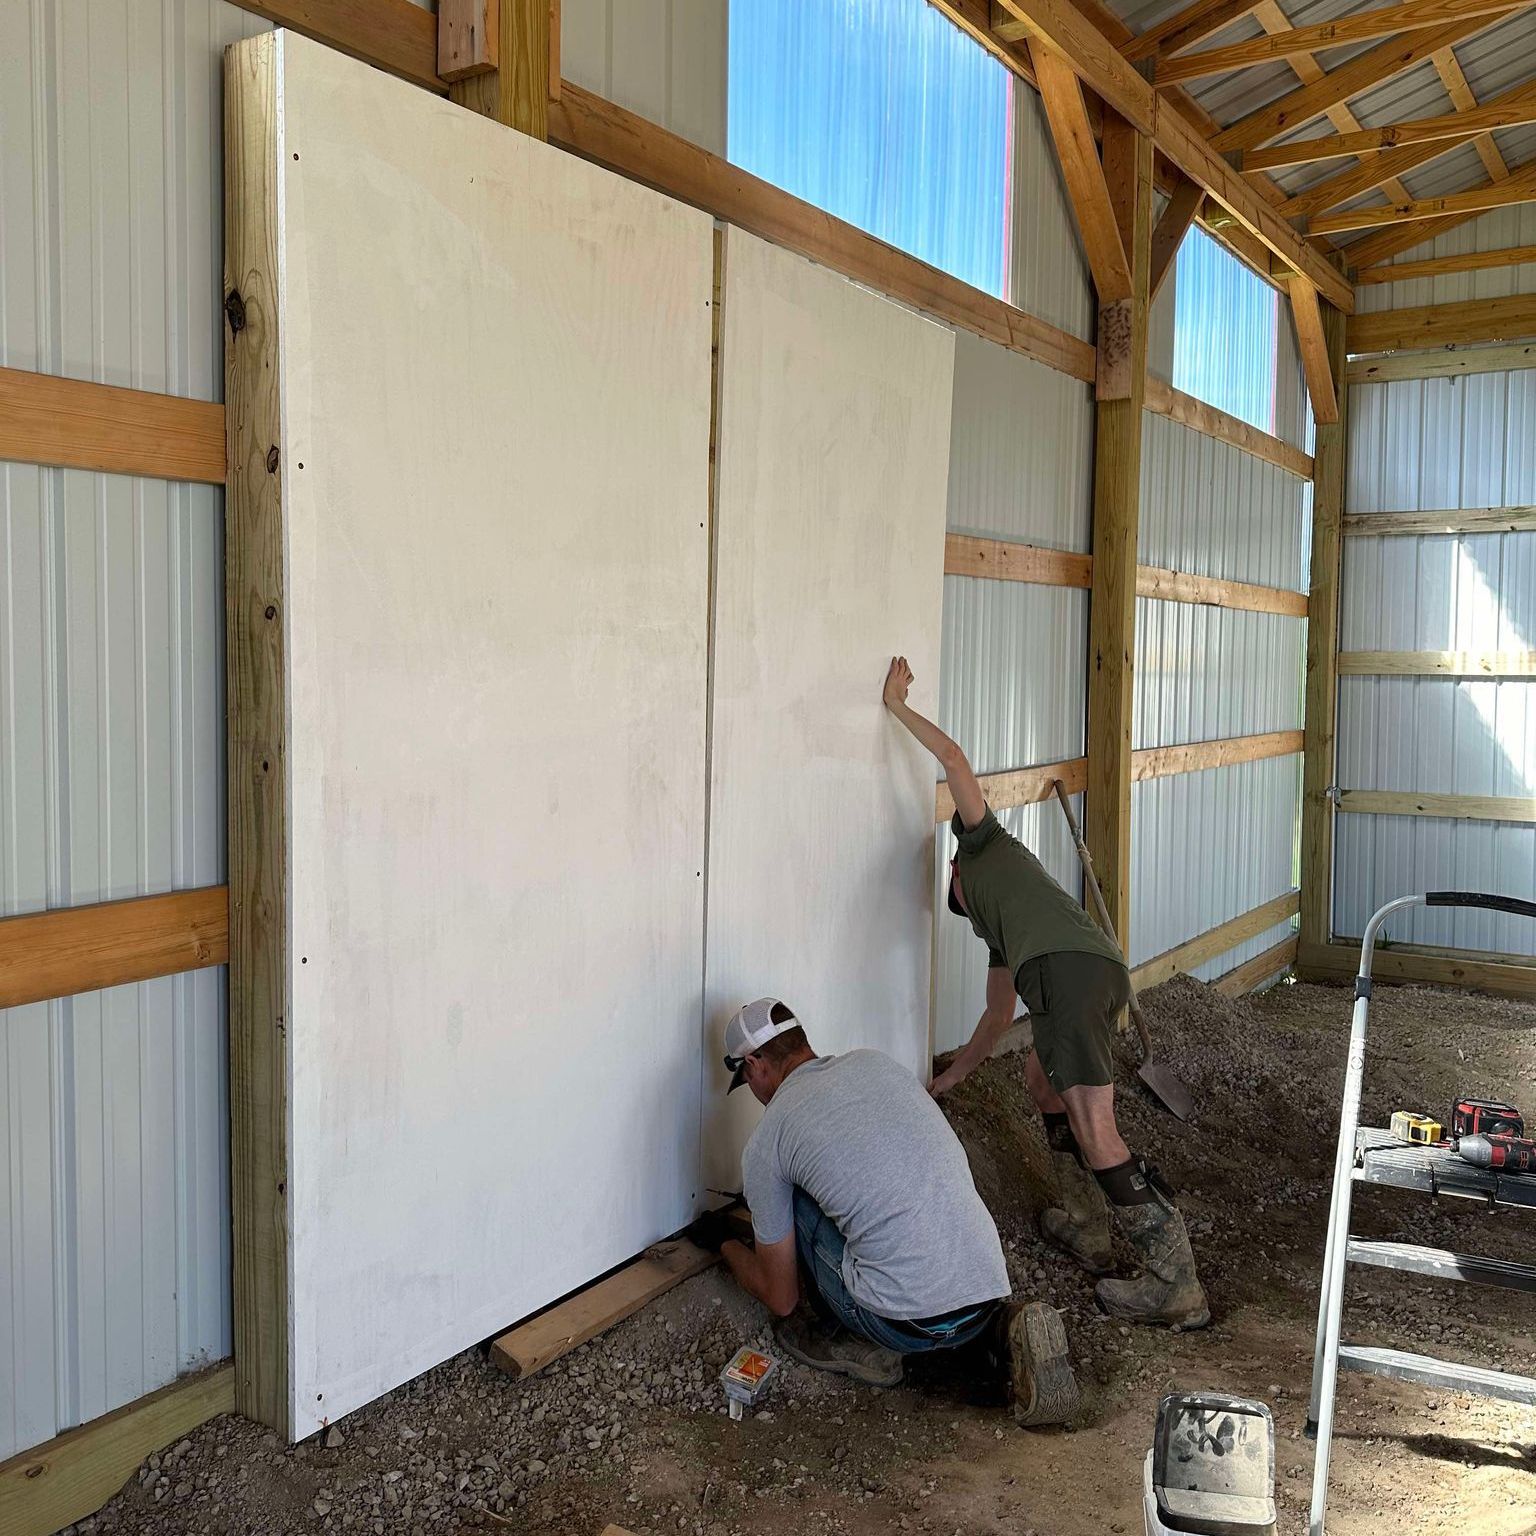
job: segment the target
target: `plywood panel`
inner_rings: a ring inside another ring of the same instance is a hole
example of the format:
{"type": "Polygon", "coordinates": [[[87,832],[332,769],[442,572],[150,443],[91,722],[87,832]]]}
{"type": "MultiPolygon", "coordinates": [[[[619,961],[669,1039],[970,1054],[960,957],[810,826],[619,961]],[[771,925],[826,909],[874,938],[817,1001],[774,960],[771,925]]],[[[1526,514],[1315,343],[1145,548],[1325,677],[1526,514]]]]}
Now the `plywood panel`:
{"type": "Polygon", "coordinates": [[[702,965],[712,231],[710,218],[293,36],[283,42],[282,344],[290,743],[292,1433],[302,1435],[593,1277],[689,1219],[698,1193],[699,993],[702,965]]]}
{"type": "Polygon", "coordinates": [[[890,655],[907,654],[918,676],[915,705],[936,713],[954,340],[950,332],[820,267],[731,228],[726,237],[719,394],[706,1001],[705,1119],[707,1176],[717,1189],[738,1187],[740,1146],[758,1111],[743,1092],[726,1105],[718,1039],[732,1007],[761,994],[781,995],[800,1015],[820,1052],[882,1047],[917,1072],[927,1070],[930,981],[933,762],[883,710],[879,694],[890,655]]]}

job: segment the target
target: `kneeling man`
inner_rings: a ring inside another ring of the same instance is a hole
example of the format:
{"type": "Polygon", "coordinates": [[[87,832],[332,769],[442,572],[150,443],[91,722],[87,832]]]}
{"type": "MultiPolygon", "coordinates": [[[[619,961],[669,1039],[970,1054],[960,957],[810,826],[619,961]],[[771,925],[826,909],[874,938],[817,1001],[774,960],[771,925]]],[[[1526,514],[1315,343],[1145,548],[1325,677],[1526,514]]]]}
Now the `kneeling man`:
{"type": "Polygon", "coordinates": [[[801,1363],[885,1387],[900,1381],[905,1355],[977,1344],[1008,1360],[1016,1417],[1024,1424],[1060,1422],[1076,1410],[1077,1398],[1060,1317],[1049,1306],[1011,1304],[1005,1260],[994,1222],[976,1191],[964,1150],[938,1106],[912,1073],[878,1050],[860,1049],[838,1056],[816,1057],[797,1018],[783,1002],[764,997],[739,1009],[726,1028],[726,1064],[734,1073],[728,1092],[745,1083],[766,1110],[742,1155],[744,1193],[752,1215],[755,1246],[727,1240],[720,1251],[738,1282],[784,1320],[775,1330],[782,1349],[801,1363]],[[791,1317],[803,1296],[812,1311],[791,1317]]]}

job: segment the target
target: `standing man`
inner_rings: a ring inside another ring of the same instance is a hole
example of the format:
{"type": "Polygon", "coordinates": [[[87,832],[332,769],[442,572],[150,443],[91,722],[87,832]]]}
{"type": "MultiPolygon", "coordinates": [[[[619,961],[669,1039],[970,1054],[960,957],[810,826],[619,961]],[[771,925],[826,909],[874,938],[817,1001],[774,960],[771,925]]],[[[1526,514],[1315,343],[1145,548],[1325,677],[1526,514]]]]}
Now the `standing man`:
{"type": "Polygon", "coordinates": [[[1016,994],[1032,1015],[1033,1045],[1026,1063],[1026,1083],[1043,1120],[1061,1204],[1042,1213],[1041,1231],[1093,1275],[1105,1275],[1114,1266],[1106,1200],[1147,1271],[1134,1280],[1100,1279],[1096,1288],[1097,1303],[1109,1314],[1130,1320],[1198,1329],[1210,1320],[1184,1223],[1167,1184],[1144,1159],[1134,1158],[1119,1133],[1114,1114],[1111,1045],[1114,1022],[1130,998],[1129,975],[1121,952],[1021,843],[1006,832],[987,805],[966,754],[951,738],[905,703],[914,676],[904,657],[892,659],[882,696],[888,709],[942,765],[956,809],[951,827],[958,840],[948,897],[949,910],[966,918],[989,951],[986,1008],[971,1039],[929,1091],[941,1095],[986,1060],[1013,1018],[1016,994]]]}
{"type": "Polygon", "coordinates": [[[865,1049],[829,1057],[816,1057],[795,1014],[777,999],[763,998],[742,1007],[730,1020],[725,1035],[726,1065],[734,1072],[728,1092],[745,1083],[766,1110],[742,1154],[744,1193],[753,1218],[754,1246],[727,1239],[719,1248],[735,1279],[782,1320],[775,1329],[781,1347],[799,1362],[881,1387],[899,1383],[905,1355],[976,1345],[1008,1361],[1016,1419],[1028,1425],[1062,1422],[1076,1409],[1078,1398],[1059,1314],[1045,1304],[1013,1305],[1004,1255],[993,1220],[977,1193],[963,1148],[939,1108],[910,1071],[879,1051],[865,1049]],[[813,1312],[791,1317],[803,1295],[813,1312]]]}

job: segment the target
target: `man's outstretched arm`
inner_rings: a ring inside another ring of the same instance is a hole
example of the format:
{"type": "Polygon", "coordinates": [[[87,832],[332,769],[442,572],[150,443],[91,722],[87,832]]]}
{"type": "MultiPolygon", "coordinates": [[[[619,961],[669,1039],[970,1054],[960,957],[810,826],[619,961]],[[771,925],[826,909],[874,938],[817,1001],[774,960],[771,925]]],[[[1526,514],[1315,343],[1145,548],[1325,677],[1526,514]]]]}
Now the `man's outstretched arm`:
{"type": "Polygon", "coordinates": [[[930,1083],[930,1093],[936,1098],[956,1085],[990,1057],[1002,1036],[1013,1022],[1016,1003],[1014,980],[1005,967],[990,967],[987,973],[986,1007],[969,1042],[959,1051],[950,1066],[930,1083]]]}
{"type": "Polygon", "coordinates": [[[964,752],[957,743],[934,724],[908,706],[906,700],[914,676],[904,657],[894,657],[891,663],[884,687],[883,698],[886,707],[937,760],[943,768],[949,790],[965,827],[970,830],[980,824],[987,814],[986,802],[974,772],[964,752]]]}

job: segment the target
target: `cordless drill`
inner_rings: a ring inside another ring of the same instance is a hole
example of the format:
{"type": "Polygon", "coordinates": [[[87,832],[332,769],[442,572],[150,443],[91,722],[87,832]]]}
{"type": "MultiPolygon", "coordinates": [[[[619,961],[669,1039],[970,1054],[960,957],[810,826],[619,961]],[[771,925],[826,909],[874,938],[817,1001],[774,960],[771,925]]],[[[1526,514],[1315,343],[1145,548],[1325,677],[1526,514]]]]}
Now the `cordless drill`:
{"type": "Polygon", "coordinates": [[[1536,1140],[1516,1136],[1493,1134],[1462,1135],[1457,1144],[1457,1149],[1461,1157],[1476,1167],[1514,1174],[1536,1173],[1536,1140]]]}

